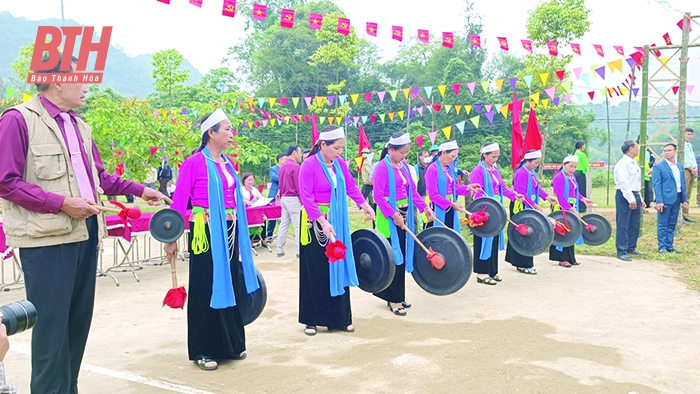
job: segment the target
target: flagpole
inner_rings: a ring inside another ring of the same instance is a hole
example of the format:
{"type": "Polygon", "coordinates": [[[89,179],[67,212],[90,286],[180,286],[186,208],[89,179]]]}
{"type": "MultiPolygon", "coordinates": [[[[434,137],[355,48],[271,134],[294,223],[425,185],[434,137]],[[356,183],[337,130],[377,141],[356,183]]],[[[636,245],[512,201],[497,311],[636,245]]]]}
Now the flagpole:
{"type": "Polygon", "coordinates": [[[61,26],[63,26],[65,25],[64,18],[64,11],[63,0],[60,0],[61,8],[61,26]]]}
{"type": "Polygon", "coordinates": [[[609,206],[610,188],[610,178],[612,165],[611,164],[611,141],[610,143],[611,136],[610,121],[609,106],[609,100],[608,98],[609,94],[606,94],[606,108],[607,126],[608,136],[607,134],[608,142],[608,161],[607,165],[608,165],[607,183],[607,187],[606,206],[609,206]]]}

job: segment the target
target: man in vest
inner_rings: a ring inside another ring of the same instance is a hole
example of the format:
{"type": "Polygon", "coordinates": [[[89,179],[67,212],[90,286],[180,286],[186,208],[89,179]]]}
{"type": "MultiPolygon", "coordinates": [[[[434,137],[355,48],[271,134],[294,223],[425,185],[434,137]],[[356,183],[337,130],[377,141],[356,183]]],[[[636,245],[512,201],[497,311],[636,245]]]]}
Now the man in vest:
{"type": "MultiPolygon", "coordinates": [[[[77,380],[93,313],[97,260],[101,241],[106,235],[105,219],[96,206],[101,205],[101,195],[135,194],[154,206],[169,199],[160,192],[107,173],[92,138],[91,129],[73,109],[83,107],[87,88],[81,84],[37,84],[39,94],[25,103],[6,110],[0,118],[0,146],[4,147],[0,160],[0,192],[4,230],[9,245],[19,248],[28,299],[37,308],[38,320],[32,334],[32,361],[31,393],[77,393],[77,380]]],[[[60,57],[58,65],[46,73],[59,73],[60,57]]],[[[71,71],[76,68],[77,59],[72,57],[71,71]]]]}

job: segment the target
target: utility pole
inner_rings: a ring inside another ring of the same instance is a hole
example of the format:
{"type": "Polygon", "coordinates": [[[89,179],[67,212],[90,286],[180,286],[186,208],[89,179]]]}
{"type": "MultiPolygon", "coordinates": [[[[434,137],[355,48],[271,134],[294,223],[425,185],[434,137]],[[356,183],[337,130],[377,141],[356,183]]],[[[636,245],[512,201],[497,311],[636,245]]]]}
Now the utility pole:
{"type": "Polygon", "coordinates": [[[60,0],[61,8],[61,26],[63,26],[65,25],[64,16],[64,11],[63,0],[60,0]]]}

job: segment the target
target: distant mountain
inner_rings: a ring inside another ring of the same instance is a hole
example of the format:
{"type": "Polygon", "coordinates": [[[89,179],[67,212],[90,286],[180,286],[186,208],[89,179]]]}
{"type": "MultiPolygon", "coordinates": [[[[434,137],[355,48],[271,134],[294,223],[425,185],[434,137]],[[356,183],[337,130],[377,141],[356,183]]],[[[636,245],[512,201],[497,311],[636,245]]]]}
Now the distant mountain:
{"type": "MultiPolygon", "coordinates": [[[[151,55],[141,55],[134,57],[127,56],[121,48],[111,45],[104,72],[103,88],[109,87],[124,95],[144,98],[154,90],[151,74],[151,55]]],[[[13,75],[11,65],[19,53],[19,48],[34,42],[38,26],[57,26],[61,24],[60,19],[47,19],[35,21],[24,18],[13,17],[8,11],[0,12],[0,78],[6,79],[13,75]]],[[[197,84],[203,76],[186,59],[182,67],[191,71],[191,76],[187,84],[197,84]]],[[[73,20],[66,20],[66,26],[79,26],[79,23],[73,20]]],[[[76,43],[75,56],[79,50],[79,44],[76,43]]],[[[90,62],[91,67],[95,62],[90,62]]]]}

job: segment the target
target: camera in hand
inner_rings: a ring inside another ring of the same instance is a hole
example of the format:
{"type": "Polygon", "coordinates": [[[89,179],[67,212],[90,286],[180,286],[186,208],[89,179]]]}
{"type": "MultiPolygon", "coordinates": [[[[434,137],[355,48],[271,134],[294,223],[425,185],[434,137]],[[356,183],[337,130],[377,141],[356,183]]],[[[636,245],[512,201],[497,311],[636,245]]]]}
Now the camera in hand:
{"type": "Polygon", "coordinates": [[[37,321],[37,312],[35,307],[29,300],[23,300],[0,307],[0,315],[2,322],[6,327],[7,335],[10,336],[25,331],[34,327],[37,321]]]}

